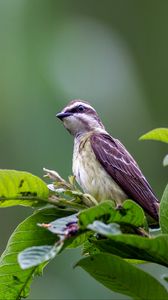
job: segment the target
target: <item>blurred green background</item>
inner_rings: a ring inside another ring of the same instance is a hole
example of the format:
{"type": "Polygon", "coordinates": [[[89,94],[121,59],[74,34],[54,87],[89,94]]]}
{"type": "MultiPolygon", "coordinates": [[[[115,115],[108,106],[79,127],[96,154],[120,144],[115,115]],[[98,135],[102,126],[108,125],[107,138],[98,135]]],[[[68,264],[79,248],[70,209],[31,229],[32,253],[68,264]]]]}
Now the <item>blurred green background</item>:
{"type": "MultiPolygon", "coordinates": [[[[66,132],[61,123],[55,118],[55,114],[70,100],[74,98],[89,100],[99,113],[107,129],[114,137],[118,137],[135,157],[159,198],[167,182],[167,169],[162,167],[162,160],[167,150],[166,145],[154,142],[139,142],[138,138],[144,133],[156,127],[166,127],[168,118],[168,0],[159,1],[109,0],[66,0],[0,0],[0,131],[0,143],[1,147],[0,164],[1,168],[25,170],[43,177],[43,167],[57,170],[63,177],[67,177],[71,172],[71,164],[73,141],[71,136],[66,132]]],[[[35,279],[29,299],[113,299],[130,299],[118,294],[113,294],[99,284],[83,271],[79,269],[73,270],[73,266],[81,252],[69,250],[59,256],[44,270],[44,277],[35,279]]],[[[0,233],[1,239],[0,248],[2,252],[10,235],[18,223],[31,213],[31,209],[17,207],[0,210],[0,233]]],[[[152,264],[144,267],[157,277],[163,270],[152,264]]]]}

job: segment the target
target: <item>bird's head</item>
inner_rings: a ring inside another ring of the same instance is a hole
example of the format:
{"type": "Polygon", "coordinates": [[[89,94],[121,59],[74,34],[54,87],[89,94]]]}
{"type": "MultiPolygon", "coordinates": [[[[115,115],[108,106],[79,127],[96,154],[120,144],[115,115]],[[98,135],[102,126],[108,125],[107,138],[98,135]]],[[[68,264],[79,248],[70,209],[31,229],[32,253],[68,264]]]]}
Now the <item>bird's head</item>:
{"type": "Polygon", "coordinates": [[[64,125],[69,132],[73,135],[76,136],[95,130],[104,129],[104,127],[100,119],[95,110],[88,102],[80,100],[72,100],[61,112],[56,115],[61,121],[63,121],[64,125]]]}

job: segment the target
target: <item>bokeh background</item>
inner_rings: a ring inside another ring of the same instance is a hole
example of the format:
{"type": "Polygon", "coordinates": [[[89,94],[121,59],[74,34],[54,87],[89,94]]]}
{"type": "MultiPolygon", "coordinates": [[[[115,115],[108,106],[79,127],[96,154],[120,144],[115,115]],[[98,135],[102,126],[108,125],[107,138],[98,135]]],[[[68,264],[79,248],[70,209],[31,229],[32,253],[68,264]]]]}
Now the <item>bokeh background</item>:
{"type": "MultiPolygon", "coordinates": [[[[11,0],[0,0],[0,154],[0,167],[12,169],[25,170],[42,177],[44,167],[55,169],[65,178],[71,174],[71,164],[73,141],[71,136],[66,132],[61,123],[55,118],[55,114],[70,100],[74,98],[89,100],[99,113],[110,133],[121,140],[135,157],[159,198],[167,182],[167,169],[162,167],[162,160],[167,150],[166,145],[154,142],[141,142],[137,139],[144,133],[156,127],[166,127],[168,119],[168,0],[159,1],[109,0],[11,0]]],[[[83,271],[79,269],[73,270],[73,265],[80,255],[80,250],[69,250],[57,257],[45,270],[43,278],[37,278],[33,284],[29,299],[113,299],[130,299],[115,293],[112,293],[99,284],[83,271]]],[[[32,212],[29,208],[16,207],[0,210],[0,250],[3,251],[10,235],[19,222],[32,212]]],[[[163,269],[151,264],[143,267],[159,278],[163,269]]]]}

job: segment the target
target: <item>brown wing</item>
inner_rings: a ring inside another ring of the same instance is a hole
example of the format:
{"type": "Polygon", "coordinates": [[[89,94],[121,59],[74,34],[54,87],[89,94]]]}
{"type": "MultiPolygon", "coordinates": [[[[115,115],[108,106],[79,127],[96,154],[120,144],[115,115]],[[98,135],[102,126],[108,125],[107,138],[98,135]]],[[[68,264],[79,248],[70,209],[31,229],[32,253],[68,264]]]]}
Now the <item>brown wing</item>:
{"type": "Polygon", "coordinates": [[[141,205],[146,212],[155,219],[158,220],[158,209],[159,205],[158,201],[156,197],[153,193],[151,188],[149,184],[143,175],[136,162],[121,143],[107,134],[96,133],[91,136],[91,145],[97,159],[107,172],[117,183],[130,198],[134,200],[140,205],[141,205]]]}

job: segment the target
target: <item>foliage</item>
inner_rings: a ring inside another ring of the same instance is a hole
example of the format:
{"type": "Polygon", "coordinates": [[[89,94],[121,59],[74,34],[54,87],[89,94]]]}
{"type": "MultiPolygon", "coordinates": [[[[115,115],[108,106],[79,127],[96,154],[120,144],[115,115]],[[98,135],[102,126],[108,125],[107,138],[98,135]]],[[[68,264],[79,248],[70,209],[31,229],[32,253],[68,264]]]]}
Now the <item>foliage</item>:
{"type": "Polygon", "coordinates": [[[0,207],[5,207],[19,205],[36,207],[37,206],[45,204],[46,200],[48,203],[48,200],[49,192],[47,187],[43,181],[39,178],[27,172],[18,171],[14,170],[0,170],[0,207]]]}
{"type": "MultiPolygon", "coordinates": [[[[152,130],[149,132],[145,134],[140,137],[140,140],[153,140],[160,141],[166,143],[168,143],[168,128],[158,128],[153,130],[152,130]]],[[[168,166],[168,153],[163,160],[163,164],[164,166],[168,166]]]]}
{"type": "Polygon", "coordinates": [[[140,140],[154,140],[163,142],[168,143],[168,128],[159,128],[152,130],[149,132],[145,134],[140,137],[140,140]]]}
{"type": "Polygon", "coordinates": [[[168,233],[168,207],[167,203],[168,199],[168,185],[167,185],[164,192],[161,200],[160,209],[160,224],[162,231],[162,233],[168,233]]]}
{"type": "MultiPolygon", "coordinates": [[[[46,175],[52,182],[47,186],[43,180],[29,173],[11,170],[0,170],[0,207],[20,205],[35,207],[34,213],[17,227],[10,238],[6,248],[0,259],[0,299],[18,299],[28,296],[31,283],[35,275],[39,275],[48,262],[66,248],[75,248],[81,246],[83,256],[74,266],[80,266],[98,281],[111,290],[127,295],[135,299],[168,299],[168,292],[162,283],[149,274],[143,271],[138,267],[140,263],[151,262],[168,267],[167,253],[168,249],[168,185],[164,191],[160,206],[160,222],[161,232],[154,236],[149,232],[146,217],[142,208],[130,199],[125,200],[122,207],[116,208],[113,201],[106,200],[98,204],[96,200],[90,195],[82,193],[76,186],[72,175],[67,183],[57,172],[45,169],[46,175]]],[[[168,129],[157,129],[143,136],[142,139],[154,139],[168,142],[168,129]]],[[[166,284],[168,276],[163,275],[166,284]]]]}
{"type": "Polygon", "coordinates": [[[54,244],[57,238],[48,231],[45,230],[41,227],[37,226],[38,223],[43,222],[49,222],[61,216],[65,216],[69,213],[56,208],[45,208],[36,212],[21,223],[16,229],[10,238],[8,243],[6,249],[2,255],[0,261],[0,299],[17,299],[28,296],[29,291],[29,287],[34,276],[40,273],[44,265],[40,265],[36,267],[27,269],[21,269],[18,263],[18,254],[26,248],[35,246],[47,245],[49,246],[54,244]]]}
{"type": "Polygon", "coordinates": [[[167,299],[168,294],[166,290],[158,281],[148,274],[125,261],[119,257],[108,253],[102,253],[94,255],[82,259],[76,264],[81,267],[87,271],[91,275],[100,282],[110,289],[114,291],[122,293],[130,296],[136,299],[144,299],[148,300],[155,299],[167,299]]]}

